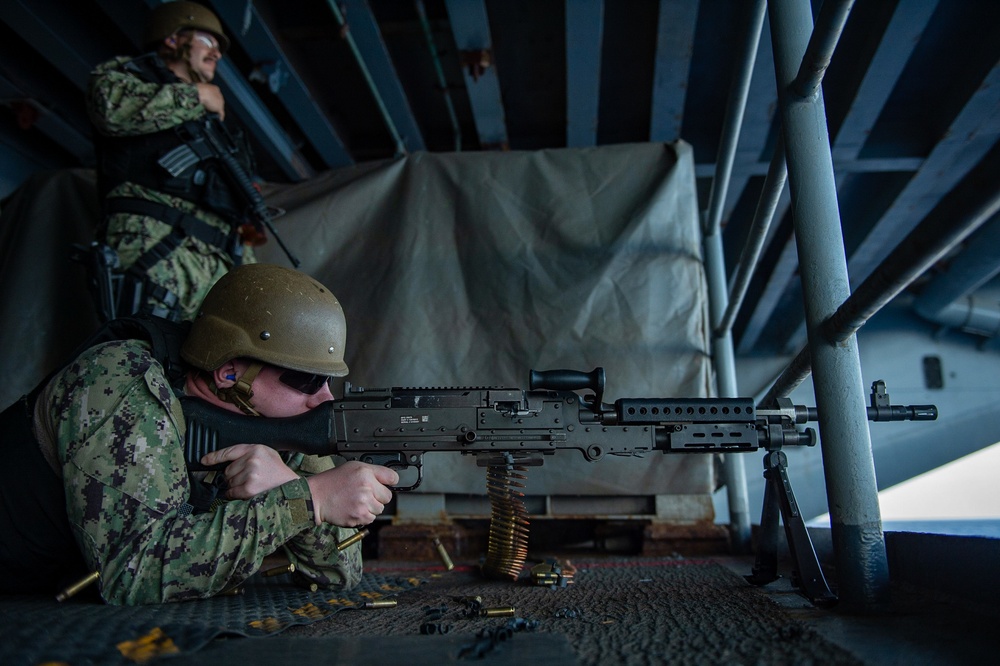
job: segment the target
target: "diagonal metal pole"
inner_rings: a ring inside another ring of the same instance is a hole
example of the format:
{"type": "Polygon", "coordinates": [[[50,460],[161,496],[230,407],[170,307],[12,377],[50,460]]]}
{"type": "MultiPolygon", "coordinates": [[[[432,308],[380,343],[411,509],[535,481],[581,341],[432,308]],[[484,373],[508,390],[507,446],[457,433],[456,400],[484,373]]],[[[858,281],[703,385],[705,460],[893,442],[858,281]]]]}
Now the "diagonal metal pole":
{"type": "MultiPolygon", "coordinates": [[[[857,341],[853,335],[838,345],[830,343],[821,332],[822,323],[851,295],[823,97],[820,86],[802,85],[798,78],[812,31],[812,14],[809,0],[769,0],[769,13],[788,169],[796,243],[800,261],[816,401],[818,406],[823,459],[841,603],[849,611],[866,612],[881,610],[889,601],[888,563],[878,501],[876,479],[857,341]]],[[[827,0],[820,15],[838,16],[830,10],[848,8],[851,3],[827,0]]],[[[846,21],[846,13],[840,12],[839,18],[846,21]]]]}

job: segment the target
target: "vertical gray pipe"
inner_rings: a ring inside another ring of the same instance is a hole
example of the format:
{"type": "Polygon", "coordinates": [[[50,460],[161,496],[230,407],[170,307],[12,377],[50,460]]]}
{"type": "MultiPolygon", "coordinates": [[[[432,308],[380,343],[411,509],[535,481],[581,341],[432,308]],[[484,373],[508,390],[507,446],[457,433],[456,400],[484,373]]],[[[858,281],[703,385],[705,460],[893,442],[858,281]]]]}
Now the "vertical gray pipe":
{"type": "Polygon", "coordinates": [[[779,135],[746,242],[742,250],[729,294],[729,302],[725,312],[715,330],[715,335],[720,336],[731,329],[741,306],[754,273],[772,221],[786,183],[787,176],[783,138],[779,135]]]}
{"type": "MultiPolygon", "coordinates": [[[[732,549],[737,553],[748,553],[751,548],[751,522],[744,456],[738,453],[729,453],[725,457],[723,470],[729,510],[729,530],[732,549]]],[[[726,307],[726,291],[725,266],[721,234],[706,236],[704,242],[705,258],[711,315],[713,321],[718,321],[726,307]]],[[[731,329],[727,329],[712,337],[712,353],[720,397],[737,397],[738,391],[735,368],[734,350],[731,329]]]]}
{"type": "Polygon", "coordinates": [[[706,235],[713,235],[719,233],[724,208],[750,86],[766,10],[766,0],[753,0],[753,5],[748,7],[745,39],[738,54],[737,67],[731,84],[716,163],[716,167],[710,191],[707,216],[705,221],[706,235]]]}
{"type": "Polygon", "coordinates": [[[849,611],[870,612],[882,609],[888,601],[889,589],[888,563],[878,501],[876,478],[867,419],[865,396],[856,336],[835,345],[824,339],[820,326],[851,295],[822,92],[803,98],[792,90],[813,27],[809,0],[770,0],[769,10],[780,105],[784,131],[794,227],[800,264],[823,457],[841,604],[849,611]]]}
{"type": "MultiPolygon", "coordinates": [[[[754,0],[754,4],[748,8],[746,32],[730,91],[704,228],[704,244],[711,321],[715,331],[726,310],[728,299],[721,234],[721,219],[729,184],[766,9],[766,0],[754,0]]],[[[735,552],[742,553],[750,550],[751,527],[744,457],[738,454],[730,454],[725,457],[724,474],[729,510],[731,543],[735,552]]],[[[733,344],[731,331],[723,331],[712,338],[712,351],[719,397],[738,397],[733,344]]]]}

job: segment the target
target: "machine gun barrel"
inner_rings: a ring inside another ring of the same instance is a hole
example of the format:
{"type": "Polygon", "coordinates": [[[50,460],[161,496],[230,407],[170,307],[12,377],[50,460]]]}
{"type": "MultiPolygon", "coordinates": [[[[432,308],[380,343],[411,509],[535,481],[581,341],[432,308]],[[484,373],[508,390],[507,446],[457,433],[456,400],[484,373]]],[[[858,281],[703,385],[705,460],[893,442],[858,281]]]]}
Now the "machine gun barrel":
{"type": "Polygon", "coordinates": [[[938,412],[936,405],[892,405],[888,407],[868,407],[867,412],[869,421],[924,421],[937,420],[938,412]]]}

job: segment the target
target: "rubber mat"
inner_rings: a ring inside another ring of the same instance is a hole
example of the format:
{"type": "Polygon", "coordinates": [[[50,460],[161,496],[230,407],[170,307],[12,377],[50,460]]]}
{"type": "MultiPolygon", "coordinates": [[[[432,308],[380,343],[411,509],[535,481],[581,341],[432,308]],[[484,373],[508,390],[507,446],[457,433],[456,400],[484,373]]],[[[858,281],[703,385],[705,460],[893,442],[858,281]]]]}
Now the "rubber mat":
{"type": "Polygon", "coordinates": [[[393,597],[420,584],[420,579],[366,573],[359,586],[349,593],[322,590],[313,592],[294,585],[288,575],[266,578],[258,575],[246,583],[242,595],[217,597],[205,600],[131,607],[111,606],[97,602],[72,599],[60,604],[50,597],[26,596],[0,596],[0,664],[7,666],[32,665],[55,662],[78,666],[147,663],[162,656],[179,656],[197,651],[214,639],[222,635],[263,636],[277,634],[292,626],[310,624],[345,609],[362,607],[365,602],[393,597]]]}
{"type": "Polygon", "coordinates": [[[594,666],[660,664],[861,664],[858,659],[791,616],[763,592],[726,567],[709,560],[664,559],[660,560],[607,560],[577,563],[572,585],[547,587],[530,584],[527,567],[518,582],[485,580],[471,567],[429,576],[415,564],[412,570],[386,568],[379,573],[420,576],[428,582],[399,596],[396,608],[339,615],[335,618],[287,631],[282,637],[351,637],[377,653],[392,647],[392,637],[424,635],[429,642],[441,637],[465,636],[448,659],[439,659],[438,664],[461,662],[486,655],[503,664],[504,654],[529,635],[535,640],[547,634],[571,646],[575,663],[594,666]],[[507,617],[487,617],[469,612],[478,597],[483,608],[512,611],[507,617]],[[503,640],[487,640],[491,634],[503,640]],[[514,630],[500,633],[506,626],[514,630]]]}

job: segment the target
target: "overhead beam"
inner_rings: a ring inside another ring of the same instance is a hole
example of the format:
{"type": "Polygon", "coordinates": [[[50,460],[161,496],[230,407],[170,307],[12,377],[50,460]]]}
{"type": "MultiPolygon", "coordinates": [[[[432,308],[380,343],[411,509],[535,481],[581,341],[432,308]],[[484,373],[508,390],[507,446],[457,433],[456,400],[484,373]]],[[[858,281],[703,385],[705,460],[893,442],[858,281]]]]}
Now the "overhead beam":
{"type": "Polygon", "coordinates": [[[604,0],[565,0],[566,42],[567,116],[566,146],[571,147],[587,147],[596,145],[597,139],[604,15],[604,0]]]}
{"type": "Polygon", "coordinates": [[[262,102],[253,89],[229,60],[223,59],[218,63],[216,81],[225,96],[227,109],[231,109],[246,128],[253,132],[257,139],[288,178],[293,181],[307,180],[315,176],[316,172],[305,157],[300,152],[282,127],[262,102]]]}
{"type": "Polygon", "coordinates": [[[950,261],[947,270],[935,276],[923,289],[913,304],[915,311],[931,321],[951,304],[971,294],[1000,273],[1000,262],[996,250],[1000,245],[1000,214],[994,214],[989,221],[976,231],[959,255],[950,261]]]}
{"type": "Polygon", "coordinates": [[[509,145],[505,114],[494,56],[490,26],[484,0],[446,0],[446,6],[456,45],[459,51],[464,78],[481,147],[485,150],[494,149],[507,149],[509,145]]]}
{"type": "Polygon", "coordinates": [[[651,110],[650,141],[655,142],[675,141],[681,138],[685,102],[699,6],[698,0],[660,0],[658,22],[651,110]]]}
{"type": "Polygon", "coordinates": [[[29,3],[22,0],[6,0],[0,3],[0,19],[36,50],[37,54],[65,76],[81,91],[85,91],[93,66],[111,56],[101,49],[100,43],[86,27],[75,22],[62,3],[51,0],[33,0],[29,3]]]}
{"type": "Polygon", "coordinates": [[[832,150],[835,165],[839,162],[852,162],[856,160],[865,142],[869,136],[884,106],[896,85],[938,4],[938,0],[900,0],[888,24],[878,47],[855,94],[845,118],[836,132],[832,150]]]}
{"type": "Polygon", "coordinates": [[[397,147],[397,153],[403,154],[426,149],[423,137],[392,61],[376,19],[367,0],[328,0],[329,5],[341,23],[348,29],[347,35],[380,110],[397,147]]]}
{"type": "Polygon", "coordinates": [[[273,33],[252,3],[236,3],[213,0],[212,7],[227,28],[227,34],[233,42],[238,44],[253,62],[258,64],[267,63],[268,67],[266,86],[301,129],[327,169],[351,165],[353,161],[343,142],[279,45],[273,33]]]}
{"type": "Polygon", "coordinates": [[[1000,139],[1000,62],[997,62],[931,151],[920,170],[913,177],[850,258],[851,279],[853,283],[861,282],[894,248],[884,242],[888,238],[903,238],[915,228],[952,188],[962,180],[1000,139]]]}

